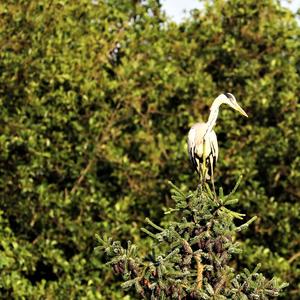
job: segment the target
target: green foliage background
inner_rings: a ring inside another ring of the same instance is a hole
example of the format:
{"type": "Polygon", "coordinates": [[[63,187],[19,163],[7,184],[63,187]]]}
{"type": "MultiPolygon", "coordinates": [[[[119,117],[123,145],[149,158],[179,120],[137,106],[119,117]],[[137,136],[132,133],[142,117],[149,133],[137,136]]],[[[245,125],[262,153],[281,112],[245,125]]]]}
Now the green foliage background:
{"type": "Polygon", "coordinates": [[[263,273],[278,276],[291,284],[281,299],[299,299],[300,289],[300,202],[300,119],[299,96],[300,46],[299,26],[294,15],[274,0],[217,0],[207,2],[202,12],[195,10],[185,22],[177,25],[166,19],[158,1],[118,1],[62,0],[44,1],[7,0],[0,3],[0,223],[0,298],[8,299],[122,299],[124,295],[117,281],[101,259],[93,254],[95,232],[115,238],[143,242],[146,248],[149,242],[139,230],[146,216],[157,222],[163,217],[164,208],[173,205],[168,191],[167,178],[186,190],[195,188],[197,177],[191,171],[186,150],[186,134],[193,121],[206,120],[212,100],[222,91],[232,92],[249,115],[249,119],[244,119],[228,108],[222,107],[216,129],[221,150],[217,171],[217,184],[230,191],[239,173],[245,174],[239,191],[241,200],[239,210],[259,217],[254,227],[239,236],[246,249],[235,265],[252,268],[261,261],[263,273]]]}

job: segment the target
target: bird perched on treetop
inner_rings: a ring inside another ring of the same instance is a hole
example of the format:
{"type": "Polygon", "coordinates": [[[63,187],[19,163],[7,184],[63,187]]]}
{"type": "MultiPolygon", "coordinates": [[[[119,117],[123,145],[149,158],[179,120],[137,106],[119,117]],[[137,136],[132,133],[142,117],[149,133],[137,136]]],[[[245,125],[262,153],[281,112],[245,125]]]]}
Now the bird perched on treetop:
{"type": "Polygon", "coordinates": [[[225,93],[219,95],[214,101],[210,109],[210,113],[207,123],[202,122],[194,124],[189,131],[188,136],[188,147],[189,157],[194,169],[198,172],[199,178],[203,180],[207,179],[211,179],[214,188],[213,176],[214,168],[216,164],[218,157],[218,146],[216,133],[214,132],[213,128],[216,123],[219,111],[220,104],[228,104],[232,108],[236,110],[246,117],[249,117],[244,110],[240,107],[235,98],[231,93],[225,93]]]}

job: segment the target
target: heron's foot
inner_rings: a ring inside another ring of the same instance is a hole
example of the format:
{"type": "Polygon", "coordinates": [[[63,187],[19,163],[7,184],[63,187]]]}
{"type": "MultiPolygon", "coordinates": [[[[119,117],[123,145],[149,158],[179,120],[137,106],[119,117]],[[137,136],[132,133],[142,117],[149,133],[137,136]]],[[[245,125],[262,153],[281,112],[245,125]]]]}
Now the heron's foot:
{"type": "Polygon", "coordinates": [[[213,200],[217,205],[221,206],[223,205],[220,197],[220,192],[219,195],[217,194],[215,186],[213,184],[213,200]]]}
{"type": "Polygon", "coordinates": [[[214,201],[216,201],[219,205],[219,200],[218,196],[215,191],[213,191],[214,201]]]}
{"type": "Polygon", "coordinates": [[[223,207],[223,204],[220,197],[219,198],[220,195],[215,194],[214,197],[214,201],[217,205],[221,207],[222,205],[223,207]]]}
{"type": "Polygon", "coordinates": [[[197,197],[198,196],[201,194],[202,194],[203,188],[203,186],[200,182],[197,187],[197,191],[196,189],[197,193],[197,197]]]}
{"type": "Polygon", "coordinates": [[[213,192],[213,196],[214,200],[218,201],[216,200],[218,200],[218,196],[216,192],[214,184],[212,184],[213,192]]]}
{"type": "Polygon", "coordinates": [[[200,182],[201,187],[205,187],[206,182],[205,177],[202,177],[202,178],[200,182]]]}

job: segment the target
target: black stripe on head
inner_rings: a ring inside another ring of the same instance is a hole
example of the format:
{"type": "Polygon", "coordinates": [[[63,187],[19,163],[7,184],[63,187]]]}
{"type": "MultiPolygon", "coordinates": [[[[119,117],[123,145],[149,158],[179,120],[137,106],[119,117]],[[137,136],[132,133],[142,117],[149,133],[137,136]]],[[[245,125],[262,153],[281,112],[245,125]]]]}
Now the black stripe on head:
{"type": "Polygon", "coordinates": [[[225,96],[231,100],[235,100],[234,96],[230,93],[224,93],[225,96]]]}

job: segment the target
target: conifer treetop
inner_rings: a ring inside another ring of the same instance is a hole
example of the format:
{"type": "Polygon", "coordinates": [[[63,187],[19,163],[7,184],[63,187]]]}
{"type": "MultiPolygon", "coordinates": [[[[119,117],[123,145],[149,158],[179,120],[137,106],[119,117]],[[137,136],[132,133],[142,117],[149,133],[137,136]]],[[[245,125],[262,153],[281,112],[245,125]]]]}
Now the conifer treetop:
{"type": "Polygon", "coordinates": [[[141,299],[267,299],[278,296],[280,292],[286,285],[275,278],[268,280],[259,272],[259,263],[253,271],[246,270],[238,274],[230,262],[232,256],[242,251],[239,242],[235,240],[236,233],[247,228],[256,218],[255,216],[237,227],[233,220],[237,218],[241,219],[245,216],[229,208],[239,200],[235,198],[236,186],[230,194],[224,195],[221,188],[217,200],[206,183],[195,191],[186,193],[182,191],[171,182],[172,199],[176,202],[176,206],[165,213],[175,214],[174,221],[168,223],[165,228],[157,225],[147,218],[146,222],[147,226],[141,230],[153,239],[153,247],[145,257],[139,257],[138,248],[129,241],[126,249],[122,247],[120,242],[97,237],[100,244],[97,249],[105,252],[109,262],[116,274],[122,274],[124,281],[122,288],[127,289],[133,289],[141,299]]]}

